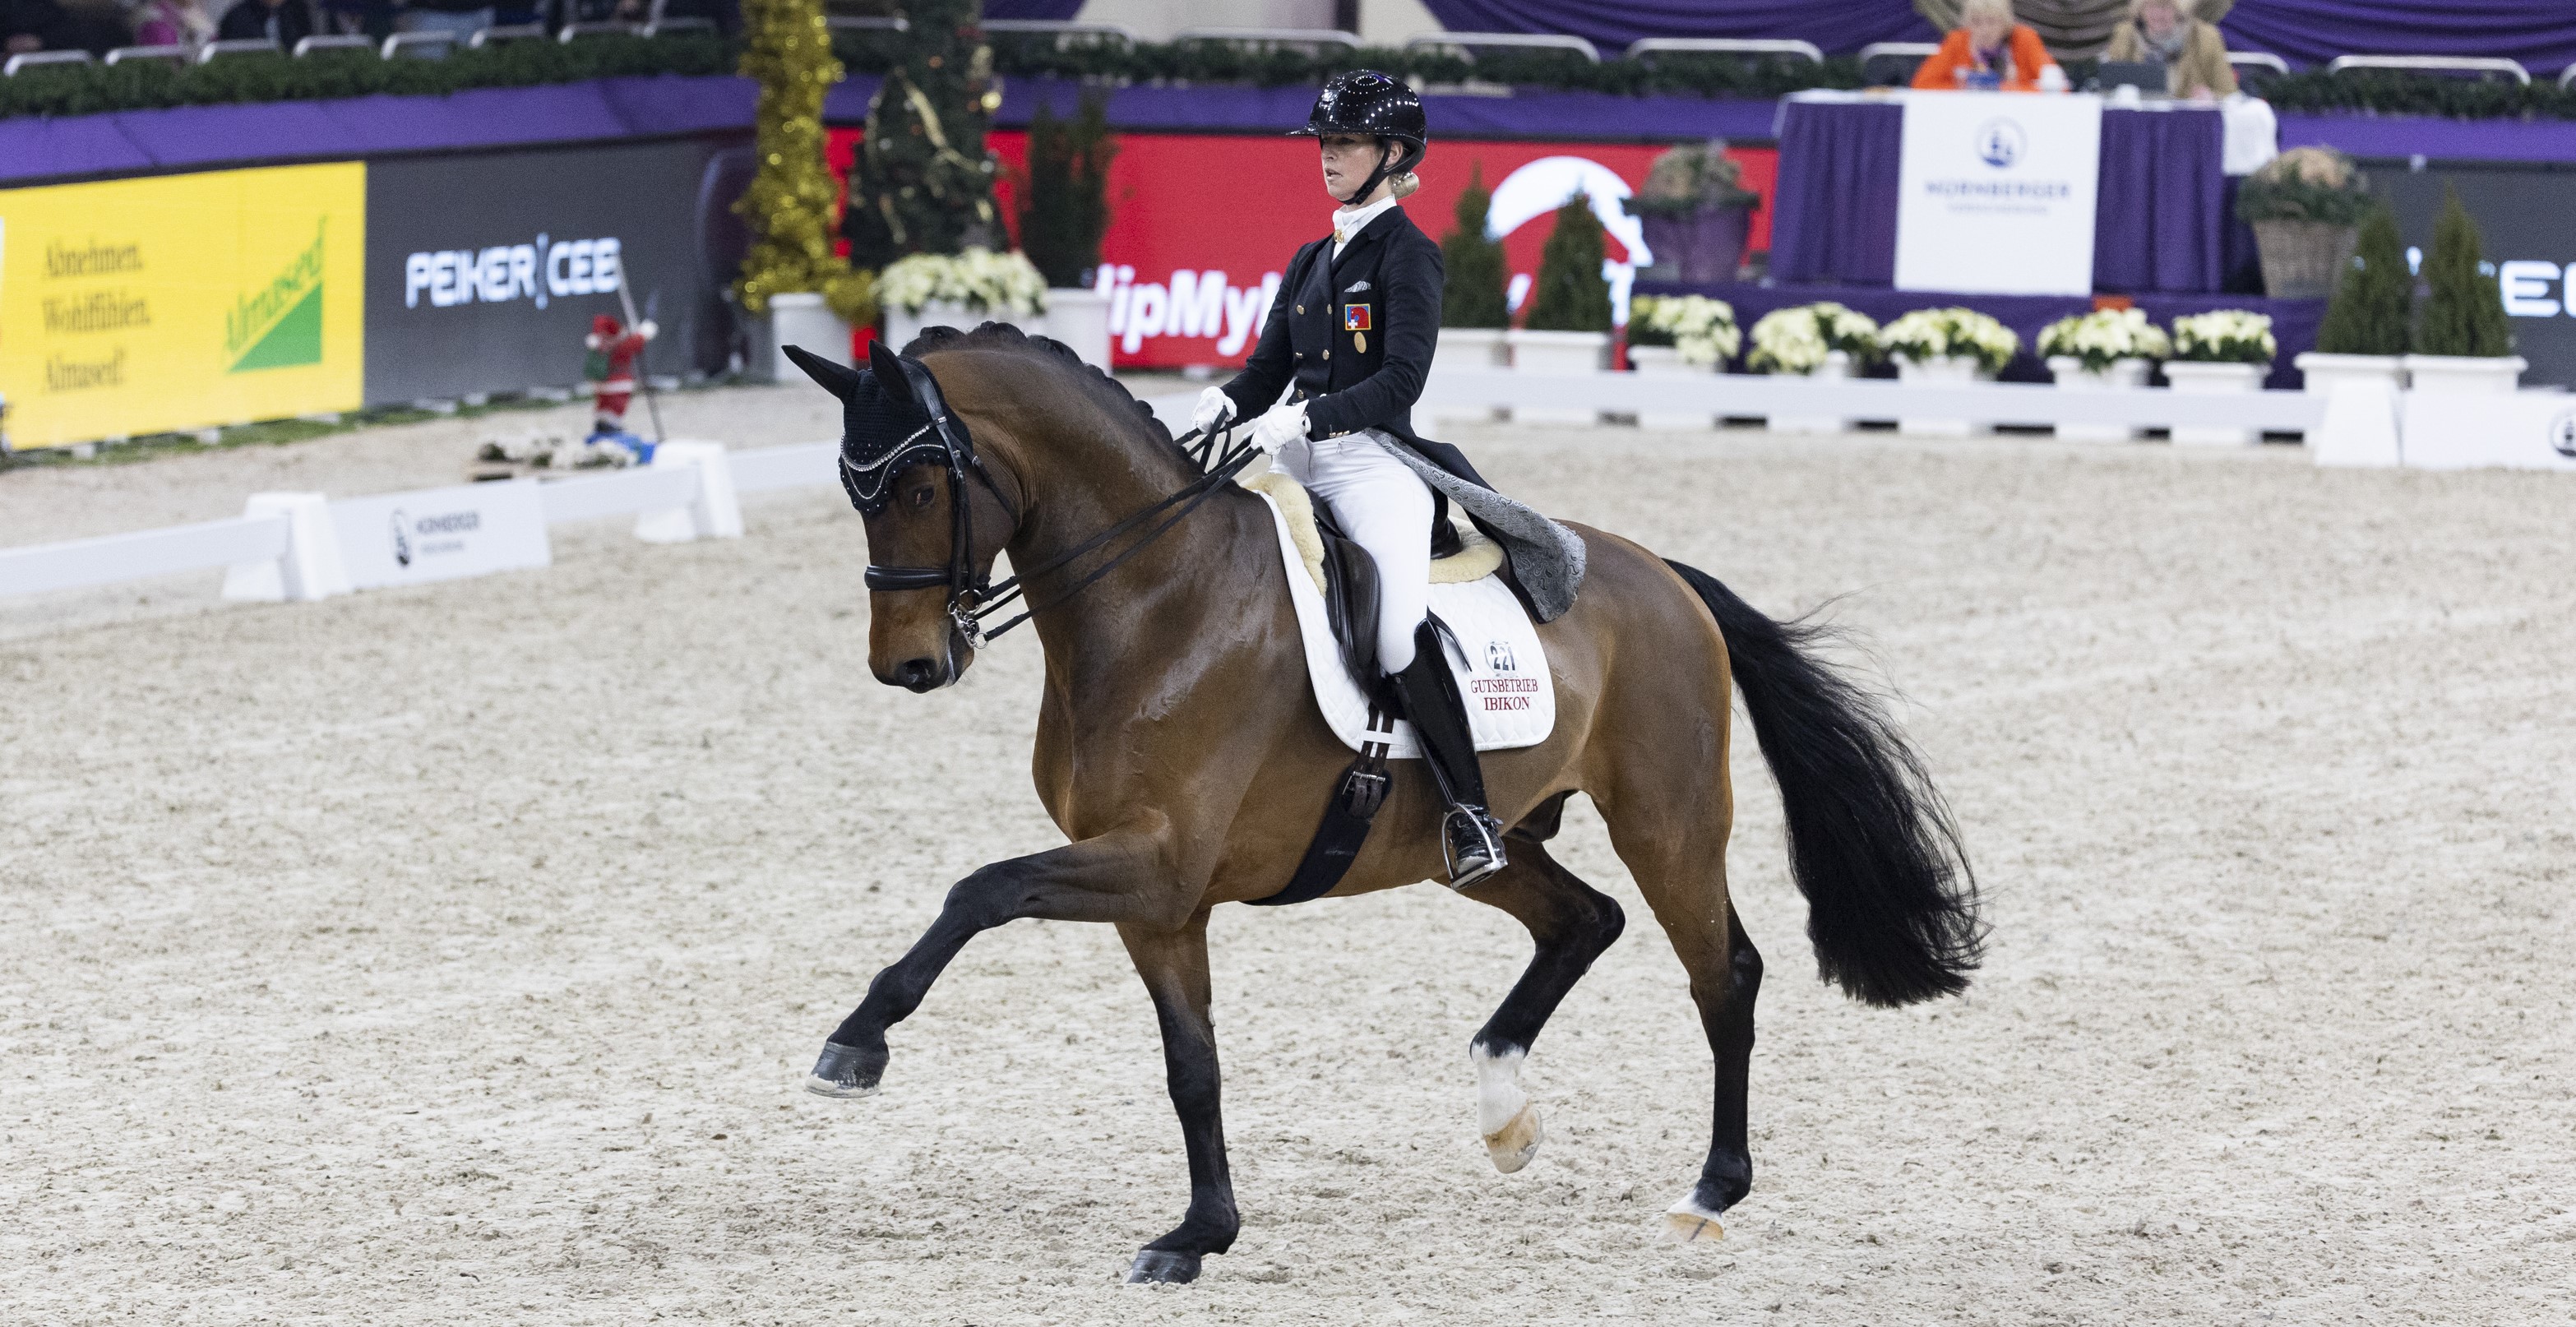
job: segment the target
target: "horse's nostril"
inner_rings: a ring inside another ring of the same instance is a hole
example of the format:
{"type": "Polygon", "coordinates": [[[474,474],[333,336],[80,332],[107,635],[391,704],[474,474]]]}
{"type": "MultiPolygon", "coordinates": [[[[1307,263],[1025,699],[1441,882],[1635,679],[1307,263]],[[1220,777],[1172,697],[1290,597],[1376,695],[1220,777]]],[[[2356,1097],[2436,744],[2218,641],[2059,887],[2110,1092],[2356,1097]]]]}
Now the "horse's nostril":
{"type": "Polygon", "coordinates": [[[897,678],[900,684],[909,687],[920,687],[935,679],[937,666],[935,661],[925,656],[905,661],[897,668],[897,678]]]}

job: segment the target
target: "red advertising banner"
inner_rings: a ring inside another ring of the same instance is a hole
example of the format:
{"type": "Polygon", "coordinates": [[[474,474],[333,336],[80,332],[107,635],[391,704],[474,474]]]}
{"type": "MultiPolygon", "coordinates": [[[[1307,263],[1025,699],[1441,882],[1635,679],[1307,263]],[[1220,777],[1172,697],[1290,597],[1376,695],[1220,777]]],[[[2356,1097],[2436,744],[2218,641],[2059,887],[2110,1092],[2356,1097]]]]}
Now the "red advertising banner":
{"type": "MultiPolygon", "coordinates": [[[[1102,282],[1110,293],[1113,361],[1120,369],[1237,365],[1248,354],[1282,271],[1298,247],[1329,232],[1333,202],[1323,191],[1314,142],[1304,138],[1215,135],[1120,134],[1109,186],[1112,221],[1103,245],[1102,282]]],[[[1639,226],[1618,207],[1640,185],[1659,148],[1651,145],[1462,141],[1435,142],[1418,191],[1403,204],[1415,223],[1437,240],[1453,229],[1456,200],[1474,172],[1495,192],[1488,225],[1504,237],[1516,309],[1535,274],[1554,210],[1579,187],[1588,193],[1608,233],[1605,268],[1622,321],[1629,279],[1646,254],[1639,226]]],[[[1768,200],[1776,170],[1775,149],[1730,149],[1743,168],[1742,183],[1768,200]]],[[[987,142],[1012,174],[1025,162],[1026,133],[994,132],[987,142]]],[[[827,156],[836,176],[845,174],[859,131],[837,128],[829,133],[827,156]]],[[[1768,208],[1756,213],[1749,248],[1768,248],[1768,208]]],[[[1015,213],[1007,178],[997,198],[1006,217],[1015,213]]]]}

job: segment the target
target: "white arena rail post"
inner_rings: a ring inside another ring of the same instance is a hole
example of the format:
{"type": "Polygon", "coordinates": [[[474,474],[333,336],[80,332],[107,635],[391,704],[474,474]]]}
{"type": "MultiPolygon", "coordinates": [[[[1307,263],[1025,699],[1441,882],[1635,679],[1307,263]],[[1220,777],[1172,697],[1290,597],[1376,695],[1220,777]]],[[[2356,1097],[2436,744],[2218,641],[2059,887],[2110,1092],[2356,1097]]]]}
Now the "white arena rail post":
{"type": "Polygon", "coordinates": [[[673,441],[657,444],[651,466],[655,470],[693,469],[697,475],[696,495],[688,507],[643,512],[638,518],[634,533],[641,540],[658,543],[686,542],[700,538],[741,538],[745,531],[728,451],[721,442],[673,441]]]}
{"type": "Polygon", "coordinates": [[[251,495],[244,510],[245,519],[284,518],[288,535],[283,552],[273,560],[236,563],[228,568],[221,592],[223,599],[273,602],[318,600],[352,591],[326,495],[312,492],[271,492],[251,495]]]}
{"type": "Polygon", "coordinates": [[[2384,382],[2344,379],[2330,389],[2319,428],[2308,439],[2315,465],[2336,467],[2394,467],[2401,464],[2403,453],[2396,393],[2384,382]]]}

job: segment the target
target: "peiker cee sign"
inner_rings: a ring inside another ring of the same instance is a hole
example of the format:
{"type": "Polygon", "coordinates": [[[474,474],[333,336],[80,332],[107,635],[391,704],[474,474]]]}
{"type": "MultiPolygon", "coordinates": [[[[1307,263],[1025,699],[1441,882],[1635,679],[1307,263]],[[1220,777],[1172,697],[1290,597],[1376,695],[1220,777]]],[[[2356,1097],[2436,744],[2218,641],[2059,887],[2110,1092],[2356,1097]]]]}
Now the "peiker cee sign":
{"type": "Polygon", "coordinates": [[[541,231],[531,243],[468,249],[411,252],[405,259],[405,307],[445,308],[468,303],[502,303],[527,297],[538,310],[546,309],[550,299],[616,292],[623,276],[619,260],[622,244],[616,236],[555,242],[541,231]]]}
{"type": "Polygon", "coordinates": [[[704,218],[724,214],[711,165],[733,142],[720,136],[457,156],[398,158],[369,164],[366,177],[365,398],[370,403],[396,403],[532,387],[567,387],[582,381],[586,335],[596,314],[624,315],[618,292],[622,280],[639,311],[661,327],[641,366],[655,375],[722,369],[731,346],[732,321],[721,299],[704,218]]]}

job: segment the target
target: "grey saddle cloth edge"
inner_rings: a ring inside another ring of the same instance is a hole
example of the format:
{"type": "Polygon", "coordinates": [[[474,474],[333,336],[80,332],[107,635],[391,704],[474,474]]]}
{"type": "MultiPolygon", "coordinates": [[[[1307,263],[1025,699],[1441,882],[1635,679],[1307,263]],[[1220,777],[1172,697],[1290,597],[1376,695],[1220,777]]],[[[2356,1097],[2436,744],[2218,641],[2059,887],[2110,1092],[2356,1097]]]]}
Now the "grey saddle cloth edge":
{"type": "Polygon", "coordinates": [[[1397,439],[1375,428],[1365,434],[1417,473],[1425,483],[1471,515],[1500,543],[1539,623],[1552,622],[1572,606],[1585,575],[1586,549],[1581,537],[1567,527],[1498,492],[1455,476],[1429,462],[1397,439]]]}

